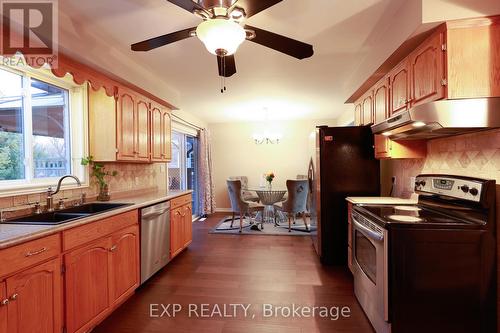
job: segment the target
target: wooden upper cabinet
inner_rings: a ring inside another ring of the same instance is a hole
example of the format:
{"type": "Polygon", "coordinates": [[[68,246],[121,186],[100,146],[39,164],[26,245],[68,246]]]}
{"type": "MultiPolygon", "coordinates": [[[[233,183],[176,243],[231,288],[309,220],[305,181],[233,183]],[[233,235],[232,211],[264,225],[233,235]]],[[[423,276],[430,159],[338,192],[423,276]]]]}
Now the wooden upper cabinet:
{"type": "Polygon", "coordinates": [[[162,136],[163,138],[162,132],[162,128],[163,114],[162,109],[155,105],[152,105],[151,110],[151,161],[162,161],[163,147],[162,136]]]}
{"type": "Polygon", "coordinates": [[[362,102],[358,101],[355,104],[355,125],[358,126],[362,125],[363,121],[362,112],[362,102]]]}
{"type": "Polygon", "coordinates": [[[409,64],[408,60],[406,58],[392,70],[388,73],[390,88],[390,116],[398,112],[407,110],[409,105],[410,95],[410,89],[409,85],[410,81],[409,64]]]}
{"type": "Polygon", "coordinates": [[[164,109],[162,116],[162,123],[163,145],[163,154],[162,152],[163,161],[170,161],[172,158],[172,124],[171,113],[168,109],[164,109]]]}
{"type": "MultiPolygon", "coordinates": [[[[7,309],[8,315],[6,320],[8,333],[26,333],[30,332],[47,333],[62,332],[62,321],[63,302],[62,293],[61,268],[60,259],[56,259],[17,274],[12,277],[7,279],[6,283],[9,302],[7,309]]],[[[0,326],[5,325],[5,321],[3,320],[0,326]]]]}
{"type": "Polygon", "coordinates": [[[391,140],[385,136],[381,135],[375,135],[374,137],[375,153],[375,158],[380,159],[386,158],[390,157],[390,144],[391,140]]]}
{"type": "Polygon", "coordinates": [[[119,303],[139,285],[139,269],[140,265],[139,260],[139,228],[137,224],[112,235],[112,245],[111,250],[112,254],[111,265],[111,274],[112,280],[110,293],[111,301],[119,303]]]}
{"type": "Polygon", "coordinates": [[[374,123],[373,102],[373,92],[370,90],[363,98],[362,104],[363,124],[364,125],[369,125],[374,123]]]}
{"type": "Polygon", "coordinates": [[[434,34],[416,49],[409,57],[410,65],[411,91],[411,106],[417,105],[445,98],[445,86],[446,80],[444,72],[444,61],[445,57],[444,50],[444,34],[440,32],[434,34]]]}
{"type": "Polygon", "coordinates": [[[2,302],[7,302],[7,297],[6,286],[5,282],[0,282],[0,333],[7,333],[7,304],[3,304],[2,302]]]}
{"type": "Polygon", "coordinates": [[[118,95],[117,116],[117,160],[128,161],[136,161],[136,108],[135,95],[127,89],[119,89],[118,95]]]}
{"type": "Polygon", "coordinates": [[[90,154],[98,161],[153,162],[167,162],[171,160],[171,115],[169,109],[140,95],[129,89],[120,87],[114,97],[107,96],[103,88],[98,91],[89,88],[89,116],[90,154]]]}
{"type": "Polygon", "coordinates": [[[427,153],[427,145],[425,141],[419,140],[393,141],[387,137],[382,135],[375,135],[375,157],[378,159],[401,159],[414,158],[416,159],[425,158],[427,153]]]}
{"type": "Polygon", "coordinates": [[[64,256],[66,269],[65,280],[66,308],[66,318],[67,332],[72,333],[88,329],[100,316],[104,316],[110,305],[109,270],[109,266],[111,243],[111,236],[92,243],[80,249],[70,252],[64,256]]]}
{"type": "Polygon", "coordinates": [[[496,16],[459,21],[447,22],[446,40],[447,78],[447,98],[452,99],[489,97],[500,97],[500,16],[496,16]]]}
{"type": "Polygon", "coordinates": [[[117,109],[116,102],[116,96],[108,96],[104,88],[95,91],[89,84],[88,89],[89,128],[89,141],[90,155],[97,161],[108,162],[114,162],[117,158],[116,113],[117,109]]]}
{"type": "Polygon", "coordinates": [[[164,107],[152,102],[151,107],[151,160],[155,162],[167,162],[171,160],[171,115],[169,110],[164,107]]]}
{"type": "Polygon", "coordinates": [[[143,98],[137,96],[136,105],[136,114],[135,135],[136,139],[135,146],[136,161],[149,162],[150,158],[149,152],[150,146],[149,147],[150,138],[149,140],[150,132],[149,124],[150,114],[150,102],[143,98]]]}
{"type": "Polygon", "coordinates": [[[376,124],[381,122],[388,118],[389,114],[389,79],[385,77],[377,83],[374,88],[373,92],[373,96],[374,118],[375,116],[374,123],[376,124]]]}

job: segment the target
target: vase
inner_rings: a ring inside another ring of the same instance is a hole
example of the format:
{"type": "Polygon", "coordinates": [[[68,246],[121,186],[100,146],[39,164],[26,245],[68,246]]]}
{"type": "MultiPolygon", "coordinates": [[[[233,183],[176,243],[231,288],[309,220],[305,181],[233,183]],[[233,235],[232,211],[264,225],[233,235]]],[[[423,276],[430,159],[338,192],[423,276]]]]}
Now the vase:
{"type": "Polygon", "coordinates": [[[268,182],[268,190],[270,190],[271,192],[272,188],[272,182],[268,182]]]}
{"type": "Polygon", "coordinates": [[[99,194],[97,198],[98,201],[110,201],[110,197],[109,186],[110,185],[106,184],[102,186],[100,186],[99,194]]]}

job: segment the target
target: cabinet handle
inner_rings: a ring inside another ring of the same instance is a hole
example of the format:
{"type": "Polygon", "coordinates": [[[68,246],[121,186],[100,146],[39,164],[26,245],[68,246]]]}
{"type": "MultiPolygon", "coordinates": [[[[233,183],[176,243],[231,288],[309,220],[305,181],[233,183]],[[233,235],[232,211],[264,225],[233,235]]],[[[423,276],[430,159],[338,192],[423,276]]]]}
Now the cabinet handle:
{"type": "Polygon", "coordinates": [[[10,298],[11,301],[15,301],[18,297],[19,296],[16,292],[15,294],[13,294],[10,298]]]}
{"type": "Polygon", "coordinates": [[[112,252],[116,251],[117,247],[117,245],[113,245],[109,250],[111,252],[112,252]]]}
{"type": "Polygon", "coordinates": [[[44,247],[42,249],[35,251],[30,251],[27,253],[26,253],[25,257],[29,257],[37,255],[42,253],[48,250],[46,249],[48,248],[44,247]]]}
{"type": "Polygon", "coordinates": [[[0,306],[4,306],[8,305],[9,301],[9,299],[5,299],[0,302],[0,306]]]}

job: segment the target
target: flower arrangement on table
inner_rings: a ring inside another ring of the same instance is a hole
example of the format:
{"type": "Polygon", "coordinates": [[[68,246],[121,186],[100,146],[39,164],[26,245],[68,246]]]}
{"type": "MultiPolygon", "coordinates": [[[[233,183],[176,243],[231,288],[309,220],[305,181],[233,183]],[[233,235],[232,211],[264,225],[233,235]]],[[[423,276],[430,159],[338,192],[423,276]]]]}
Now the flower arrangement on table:
{"type": "Polygon", "coordinates": [[[272,172],[268,173],[265,176],[266,181],[268,182],[270,188],[272,185],[272,181],[274,180],[275,176],[276,175],[272,172]]]}

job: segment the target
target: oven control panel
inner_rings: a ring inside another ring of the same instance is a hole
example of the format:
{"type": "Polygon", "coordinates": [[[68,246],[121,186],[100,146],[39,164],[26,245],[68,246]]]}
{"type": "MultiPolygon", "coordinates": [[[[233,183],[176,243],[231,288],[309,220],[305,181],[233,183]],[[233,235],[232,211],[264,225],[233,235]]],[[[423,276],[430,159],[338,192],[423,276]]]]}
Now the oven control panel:
{"type": "Polygon", "coordinates": [[[476,180],[463,177],[444,176],[432,175],[422,175],[416,177],[415,186],[415,191],[443,195],[455,198],[467,200],[476,202],[480,202],[484,182],[480,180],[476,180]]]}

